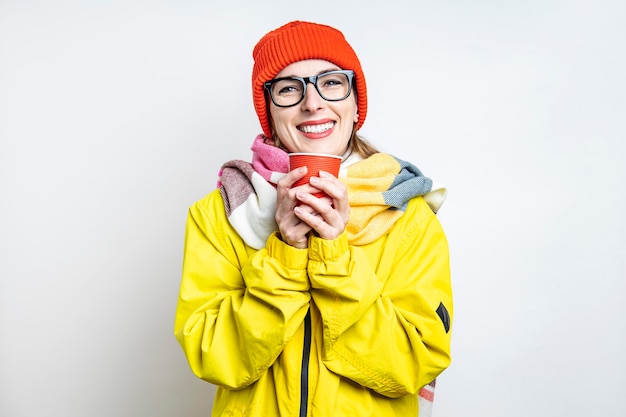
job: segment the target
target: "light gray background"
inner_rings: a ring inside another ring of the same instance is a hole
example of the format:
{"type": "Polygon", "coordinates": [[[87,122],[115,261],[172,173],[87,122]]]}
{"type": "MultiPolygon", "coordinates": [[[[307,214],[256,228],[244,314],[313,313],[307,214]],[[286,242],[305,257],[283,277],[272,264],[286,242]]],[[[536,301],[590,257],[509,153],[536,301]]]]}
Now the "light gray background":
{"type": "Polygon", "coordinates": [[[208,416],[214,387],[194,378],[172,333],[187,207],[213,189],[221,162],[234,158],[249,159],[251,139],[260,131],[249,92],[252,47],[264,33],[294,18],[318,21],[340,27],[359,54],[367,77],[371,105],[362,133],[380,147],[417,164],[428,175],[449,186],[449,198],[439,214],[450,241],[456,305],[452,365],[439,379],[434,409],[436,417],[623,416],[626,405],[625,221],[626,9],[624,1],[320,1],[316,2],[274,1],[1,1],[0,11],[0,415],[9,417],[54,416],[208,416]]]}

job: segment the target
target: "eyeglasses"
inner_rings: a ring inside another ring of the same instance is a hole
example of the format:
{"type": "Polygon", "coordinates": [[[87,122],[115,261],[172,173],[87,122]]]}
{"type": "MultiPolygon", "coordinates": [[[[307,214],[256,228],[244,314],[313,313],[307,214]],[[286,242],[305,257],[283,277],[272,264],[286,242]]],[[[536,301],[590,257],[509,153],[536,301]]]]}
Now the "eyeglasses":
{"type": "Polygon", "coordinates": [[[289,107],[294,106],[302,101],[306,93],[307,84],[311,83],[323,99],[329,101],[340,101],[345,99],[350,95],[355,72],[351,70],[334,70],[314,76],[304,77],[287,77],[274,79],[264,83],[264,88],[268,91],[272,101],[277,107],[289,107]]]}

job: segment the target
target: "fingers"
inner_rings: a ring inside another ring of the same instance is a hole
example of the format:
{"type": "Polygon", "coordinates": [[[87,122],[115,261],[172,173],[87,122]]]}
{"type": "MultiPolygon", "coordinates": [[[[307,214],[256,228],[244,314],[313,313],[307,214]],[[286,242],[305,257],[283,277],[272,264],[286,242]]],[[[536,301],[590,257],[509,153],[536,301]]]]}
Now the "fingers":
{"type": "Polygon", "coordinates": [[[292,188],[294,183],[306,175],[307,170],[306,166],[290,172],[278,181],[277,186],[277,194],[275,219],[279,229],[282,240],[291,246],[304,249],[308,246],[308,235],[312,228],[295,215],[294,209],[299,203],[296,197],[296,189],[301,187],[292,188]]]}
{"type": "Polygon", "coordinates": [[[293,170],[289,172],[284,176],[277,182],[277,189],[290,189],[293,185],[296,182],[302,178],[307,174],[307,167],[303,166],[293,170]]]}
{"type": "Polygon", "coordinates": [[[335,201],[329,197],[324,197],[318,198],[308,193],[299,191],[296,196],[302,204],[294,208],[295,215],[304,223],[311,227],[322,238],[330,240],[337,238],[345,230],[349,217],[349,206],[340,202],[336,206],[347,207],[347,210],[335,207],[335,201]]]}
{"type": "Polygon", "coordinates": [[[322,238],[330,240],[337,238],[345,230],[349,217],[350,208],[347,197],[347,191],[345,185],[335,177],[321,170],[318,177],[311,177],[310,184],[293,187],[293,184],[306,175],[306,166],[287,173],[278,183],[277,188],[276,219],[282,239],[289,245],[300,248],[306,248],[308,244],[308,234],[312,229],[322,238]],[[323,191],[326,195],[318,198],[313,194],[323,191]]]}
{"type": "Polygon", "coordinates": [[[348,200],[347,189],[345,185],[338,179],[332,175],[324,171],[319,171],[319,177],[312,177],[311,182],[314,186],[325,193],[332,201],[332,205],[338,212],[342,220],[347,223],[349,217],[350,207],[348,200]]]}
{"type": "Polygon", "coordinates": [[[339,200],[343,199],[344,195],[347,196],[347,191],[345,186],[342,182],[332,175],[324,171],[319,171],[319,177],[311,177],[310,181],[311,185],[315,187],[324,192],[334,200],[339,200]]]}

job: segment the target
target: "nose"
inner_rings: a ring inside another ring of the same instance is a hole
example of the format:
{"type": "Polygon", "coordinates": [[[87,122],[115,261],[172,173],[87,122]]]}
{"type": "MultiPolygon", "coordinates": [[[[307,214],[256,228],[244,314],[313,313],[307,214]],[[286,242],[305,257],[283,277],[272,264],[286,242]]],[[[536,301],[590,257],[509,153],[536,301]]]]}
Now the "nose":
{"type": "Polygon", "coordinates": [[[316,88],[313,82],[309,81],[306,89],[304,97],[301,103],[303,110],[313,112],[321,108],[325,100],[321,97],[316,88]]]}

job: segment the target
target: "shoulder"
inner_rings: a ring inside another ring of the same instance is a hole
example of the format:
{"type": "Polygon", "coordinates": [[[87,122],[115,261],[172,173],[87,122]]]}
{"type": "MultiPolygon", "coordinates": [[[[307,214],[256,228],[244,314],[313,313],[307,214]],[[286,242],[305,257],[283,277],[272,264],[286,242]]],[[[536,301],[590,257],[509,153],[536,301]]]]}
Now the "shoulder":
{"type": "Polygon", "coordinates": [[[214,190],[192,204],[189,209],[189,216],[199,225],[201,229],[207,231],[212,229],[221,228],[229,224],[223,198],[219,189],[214,190]]]}
{"type": "Polygon", "coordinates": [[[420,219],[424,220],[429,219],[436,218],[436,214],[423,196],[417,196],[409,200],[403,217],[406,217],[411,220],[415,220],[420,219]]]}
{"type": "Polygon", "coordinates": [[[224,204],[224,200],[221,194],[220,189],[216,189],[194,203],[189,209],[187,229],[187,233],[199,233],[214,246],[222,251],[226,252],[230,250],[241,251],[245,251],[245,244],[242,238],[233,227],[228,218],[224,204]]]}
{"type": "Polygon", "coordinates": [[[409,202],[403,215],[396,224],[395,227],[401,241],[416,239],[417,236],[436,235],[446,236],[436,214],[423,196],[413,197],[409,202]]]}
{"type": "Polygon", "coordinates": [[[220,189],[215,189],[193,204],[190,208],[190,210],[195,211],[206,212],[207,214],[220,215],[221,212],[225,217],[226,215],[224,205],[224,201],[220,189]]]}

